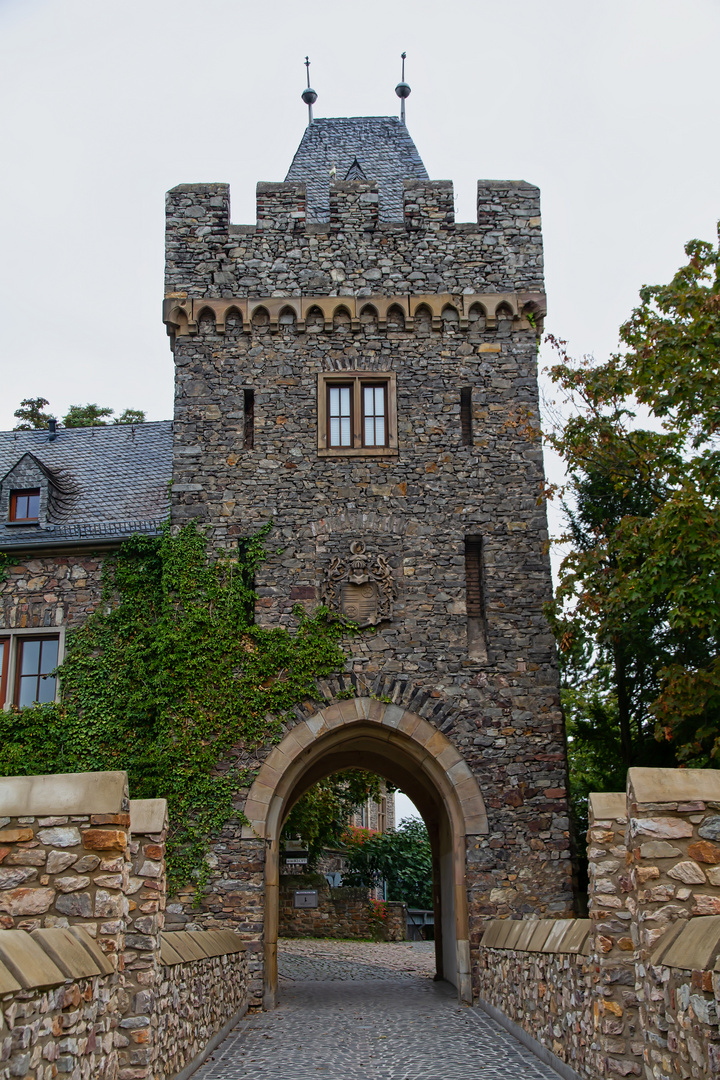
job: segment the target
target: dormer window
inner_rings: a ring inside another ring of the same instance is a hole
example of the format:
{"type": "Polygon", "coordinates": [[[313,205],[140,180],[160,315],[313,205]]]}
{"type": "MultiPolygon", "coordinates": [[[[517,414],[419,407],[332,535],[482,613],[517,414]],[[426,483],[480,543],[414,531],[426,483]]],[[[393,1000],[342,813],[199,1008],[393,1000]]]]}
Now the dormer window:
{"type": "Polygon", "coordinates": [[[12,490],[10,494],[9,520],[15,522],[21,522],[34,523],[38,521],[40,502],[40,488],[31,488],[33,489],[12,490]]]}

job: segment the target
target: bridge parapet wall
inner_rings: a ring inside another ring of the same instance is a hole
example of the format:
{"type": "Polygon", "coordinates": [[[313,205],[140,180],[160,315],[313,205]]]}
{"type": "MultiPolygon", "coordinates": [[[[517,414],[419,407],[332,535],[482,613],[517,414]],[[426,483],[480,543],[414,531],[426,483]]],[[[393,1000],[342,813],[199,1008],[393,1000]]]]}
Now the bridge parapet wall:
{"type": "Polygon", "coordinates": [[[168,816],[165,800],[129,800],[126,773],[116,772],[0,778],[0,1080],[23,1075],[43,1080],[62,1072],[84,1080],[165,1080],[207,1050],[213,1039],[247,1007],[248,983],[244,946],[239,936],[228,932],[169,935],[184,940],[168,944],[162,937],[166,890],[164,858],[168,816]]]}
{"type": "Polygon", "coordinates": [[[509,1020],[520,1031],[528,1033],[539,1046],[582,1077],[595,1078],[593,1042],[593,967],[590,942],[591,924],[589,920],[496,920],[489,922],[483,938],[479,970],[481,1005],[509,1020]]]}
{"type": "Polygon", "coordinates": [[[673,1079],[720,1076],[720,774],[713,770],[633,769],[628,772],[627,792],[590,795],[588,843],[590,887],[588,920],[494,920],[488,925],[481,944],[479,967],[480,1004],[495,1010],[559,1062],[584,1078],[639,1076],[673,1079]]]}

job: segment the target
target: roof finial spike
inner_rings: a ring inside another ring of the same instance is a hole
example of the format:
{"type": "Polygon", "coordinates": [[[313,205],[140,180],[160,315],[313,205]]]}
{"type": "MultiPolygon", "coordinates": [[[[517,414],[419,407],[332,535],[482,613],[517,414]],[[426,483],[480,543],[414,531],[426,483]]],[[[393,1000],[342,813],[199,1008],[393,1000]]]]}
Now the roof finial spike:
{"type": "Polygon", "coordinates": [[[401,53],[402,67],[401,82],[395,87],[395,92],[401,100],[401,113],[400,118],[402,123],[405,124],[405,101],[411,92],[411,88],[405,81],[405,66],[406,52],[401,53]]]}
{"type": "Polygon", "coordinates": [[[316,92],[311,88],[309,74],[310,63],[308,55],[305,59],[305,64],[307,71],[307,88],[303,91],[302,96],[303,101],[307,104],[309,117],[308,125],[312,124],[313,120],[313,114],[312,107],[318,96],[316,92]]]}

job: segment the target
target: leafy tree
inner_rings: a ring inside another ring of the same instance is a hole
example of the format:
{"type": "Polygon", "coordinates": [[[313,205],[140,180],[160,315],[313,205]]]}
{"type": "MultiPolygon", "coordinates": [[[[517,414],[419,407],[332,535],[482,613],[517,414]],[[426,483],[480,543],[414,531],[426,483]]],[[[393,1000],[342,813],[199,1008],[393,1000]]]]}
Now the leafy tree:
{"type": "Polygon", "coordinates": [[[113,418],[113,424],[140,424],[145,422],[146,418],[146,414],[143,410],[131,409],[129,408],[124,410],[122,414],[118,417],[113,418]]]}
{"type": "MultiPolygon", "coordinates": [[[[76,428],[107,425],[115,410],[108,407],[101,407],[96,404],[72,405],[61,421],[66,428],[76,428]]],[[[14,430],[29,430],[45,428],[53,414],[42,411],[49,403],[47,399],[40,397],[32,399],[23,399],[13,415],[21,421],[14,430]]],[[[145,422],[146,413],[142,410],[128,408],[119,416],[112,419],[112,424],[139,424],[145,422]]]]}
{"type": "Polygon", "coordinates": [[[42,397],[22,400],[18,409],[14,412],[14,416],[21,421],[13,430],[17,431],[47,428],[48,422],[51,418],[51,414],[42,411],[49,404],[48,400],[42,397]]]}
{"type": "Polygon", "coordinates": [[[101,407],[94,403],[89,403],[85,405],[71,405],[67,413],[63,418],[63,425],[67,428],[81,428],[107,425],[109,417],[113,414],[114,410],[108,407],[101,407]]]}
{"type": "Polygon", "coordinates": [[[380,777],[368,772],[350,769],[327,777],[313,785],[298,801],[292,809],[283,827],[282,840],[300,838],[307,848],[309,869],[315,866],[324,849],[340,846],[347,829],[349,820],[369,798],[380,800],[380,777]]]}
{"type": "Polygon", "coordinates": [[[633,764],[648,748],[651,731],[680,762],[703,767],[720,765],[720,414],[720,262],[717,248],[697,240],[686,245],[687,262],[668,285],[642,288],[641,302],[619,333],[625,349],[602,364],[570,360],[559,341],[560,361],[550,371],[574,413],[550,434],[550,442],[564,459],[571,477],[568,489],[575,500],[567,537],[574,546],[561,565],[559,588],[550,613],[568,672],[584,670],[591,689],[585,701],[595,708],[603,699],[608,722],[617,723],[621,764],[633,764]],[[605,684],[596,680],[604,669],[605,684]]]}
{"type": "Polygon", "coordinates": [[[346,837],[348,867],[343,876],[344,884],[372,888],[387,882],[387,899],[407,902],[408,906],[429,909],[433,908],[432,883],[432,854],[427,828],[422,820],[415,818],[402,822],[398,829],[382,833],[371,833],[366,830],[357,830],[346,837]]]}

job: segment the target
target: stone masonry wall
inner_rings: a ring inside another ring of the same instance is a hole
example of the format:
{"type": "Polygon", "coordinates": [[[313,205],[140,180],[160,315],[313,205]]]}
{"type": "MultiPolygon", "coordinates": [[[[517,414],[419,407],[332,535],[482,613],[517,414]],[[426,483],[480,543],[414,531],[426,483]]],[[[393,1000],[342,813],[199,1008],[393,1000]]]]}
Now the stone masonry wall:
{"type": "Polygon", "coordinates": [[[718,1018],[720,1007],[720,916],[697,917],[679,925],[664,936],[648,963],[639,968],[642,983],[645,1048],[644,1075],[650,1080],[660,1076],[673,1080],[720,1076],[720,1029],[718,1018]]]}
{"type": "Polygon", "coordinates": [[[179,185],[167,194],[166,295],[181,297],[288,296],[306,294],[342,295],[346,294],[446,292],[451,293],[544,289],[539,189],[528,183],[508,181],[478,181],[478,224],[455,224],[452,186],[449,182],[405,181],[405,221],[376,224],[377,207],[370,201],[358,202],[358,195],[377,191],[369,184],[342,183],[331,186],[331,222],[327,225],[306,224],[304,184],[258,184],[258,227],[230,225],[230,192],[227,183],[179,185]]]}
{"type": "Polygon", "coordinates": [[[482,1001],[496,1008],[582,1077],[595,1080],[593,1045],[593,966],[588,943],[590,925],[587,920],[507,920],[495,920],[488,924],[483,942],[479,990],[482,1001]]]}
{"type": "Polygon", "coordinates": [[[720,914],[720,776],[712,770],[667,770],[631,769],[628,780],[628,857],[634,888],[627,898],[633,914],[633,939],[641,1027],[645,1035],[645,1072],[648,1077],[665,1073],[666,1063],[672,1060],[679,1075],[690,1075],[699,1062],[691,1054],[693,1014],[709,1017],[716,1043],[720,1040],[715,1009],[709,1011],[700,1002],[704,991],[713,991],[713,976],[708,973],[684,980],[694,992],[685,1001],[685,990],[678,999],[676,978],[654,971],[652,962],[664,940],[690,919],[720,914]],[[669,1028],[666,1001],[676,1019],[674,1036],[669,1028]],[[686,1072],[676,1059],[684,1052],[688,1056],[686,1072]],[[681,1047],[677,1033],[685,1029],[681,1047]],[[691,996],[697,1007],[688,1011],[691,996]]]}
{"type": "Polygon", "coordinates": [[[0,1080],[13,1076],[50,1080],[60,1070],[82,1079],[99,1076],[111,1080],[169,1080],[179,1059],[187,1064],[248,1002],[247,965],[242,941],[237,934],[174,934],[172,944],[164,944],[166,804],[164,800],[128,800],[127,775],[121,772],[0,778],[0,1080]],[[78,933],[92,957],[77,968],[78,933]],[[173,1019],[168,1017],[168,1002],[173,1002],[173,1019]]]}
{"type": "Polygon", "coordinates": [[[589,899],[589,915],[592,925],[592,957],[595,968],[594,987],[596,1021],[599,1037],[596,1047],[595,1065],[599,1074],[640,1075],[644,1047],[638,1007],[633,934],[633,904],[627,902],[633,887],[626,842],[627,820],[627,799],[625,794],[591,794],[589,804],[588,852],[590,882],[589,899]]]}
{"type": "Polygon", "coordinates": [[[284,874],[281,879],[279,906],[279,937],[313,937],[369,939],[378,936],[387,941],[400,941],[406,939],[406,904],[399,902],[384,902],[387,915],[381,926],[370,917],[369,890],[346,887],[330,888],[325,881],[293,879],[284,874]],[[298,908],[294,906],[294,894],[296,889],[315,889],[318,893],[318,906],[314,908],[298,908]]]}
{"type": "Polygon", "coordinates": [[[187,886],[179,895],[169,898],[166,911],[165,926],[168,931],[212,929],[234,930],[246,945],[248,986],[252,1007],[261,1007],[263,994],[263,936],[264,844],[262,840],[250,841],[241,839],[241,826],[237,819],[231,819],[223,828],[214,842],[208,860],[212,872],[198,901],[195,884],[187,886]]]}
{"type": "Polygon", "coordinates": [[[101,975],[90,978],[66,979],[60,985],[45,989],[20,990],[0,995],[0,1080],[10,1080],[20,1077],[36,1080],[53,1080],[58,1074],[69,1075],[78,1080],[116,1080],[118,1073],[117,1051],[114,1042],[114,1031],[122,1011],[123,993],[118,976],[101,975]]]}
{"type": "MultiPolygon", "coordinates": [[[[82,925],[119,969],[124,938],[126,907],[122,891],[130,860],[128,845],[130,819],[126,777],[123,792],[119,792],[118,804],[121,808],[114,813],[0,816],[0,929],[22,929],[30,932],[36,928],[82,925]]],[[[108,783],[120,783],[125,774],[110,773],[108,783]]]]}
{"type": "Polygon", "coordinates": [[[714,770],[632,769],[628,773],[627,794],[591,795],[588,855],[590,860],[589,937],[575,959],[558,966],[557,954],[582,933],[583,920],[551,924],[541,921],[496,920],[489,924],[481,946],[478,979],[481,998],[520,1026],[588,1080],[604,1077],[642,1076],[649,1080],[682,1080],[720,1075],[720,773],[714,770]]]}
{"type": "Polygon", "coordinates": [[[125,1044],[128,1065],[139,1071],[147,1068],[147,1075],[154,1076],[166,1050],[160,1034],[163,1021],[159,990],[163,977],[160,952],[166,900],[165,848],[168,826],[166,800],[152,800],[130,800],[132,834],[129,840],[130,867],[124,889],[126,897],[127,911],[123,956],[127,990],[130,996],[134,1022],[133,1026],[121,1034],[119,1041],[125,1044]]]}
{"type": "Polygon", "coordinates": [[[74,627],[82,624],[99,603],[101,595],[101,576],[103,556],[94,554],[42,555],[38,554],[20,555],[8,553],[7,579],[0,584],[0,630],[17,629],[74,627]]]}
{"type": "MultiPolygon", "coordinates": [[[[348,557],[350,541],[363,540],[369,555],[387,558],[396,595],[392,619],[347,641],[349,678],[358,690],[419,710],[451,740],[478,779],[488,808],[490,834],[468,840],[468,887],[472,943],[476,949],[486,918],[506,914],[565,915],[573,909],[565,755],[554,643],[542,611],[551,594],[545,511],[537,502],[543,483],[537,388],[535,317],[544,311],[538,191],[528,184],[481,183],[478,225],[455,226],[449,184],[407,184],[405,222],[375,225],[372,202],[350,183],[333,190],[329,226],[306,225],[301,190],[293,185],[261,185],[257,226],[230,226],[227,186],[185,185],[168,194],[166,296],[176,362],[175,442],[172,522],[202,519],[217,547],[229,547],[273,518],[269,560],[257,572],[257,619],[266,624],[292,624],[294,604],[318,605],[332,559],[348,557]],[[318,454],[318,375],[346,371],[393,372],[397,381],[398,451],[382,456],[327,457],[318,454]],[[481,535],[487,661],[469,657],[464,538],[481,535]],[[460,423],[460,389],[472,387],[473,440],[466,445],[460,423]],[[246,442],[245,390],[254,392],[253,447],[246,442]],[[449,294],[442,310],[431,302],[411,311],[413,297],[449,294]],[[505,307],[482,303],[485,293],[509,293],[505,307]],[[305,307],[282,311],[282,297],[301,297],[305,307]],[[351,297],[347,312],[328,299],[351,297]],[[211,311],[200,300],[227,299],[211,311]],[[363,309],[362,299],[388,298],[363,309]]],[[[233,828],[227,828],[214,849],[218,864],[194,923],[207,926],[262,921],[262,848],[241,857],[233,828]]],[[[258,766],[269,746],[247,763],[258,766]]]]}
{"type": "Polygon", "coordinates": [[[161,969],[157,992],[155,1041],[158,1049],[157,1080],[170,1080],[197,1058],[216,1034],[247,1008],[247,968],[245,950],[180,964],[164,965],[161,969]]]}

